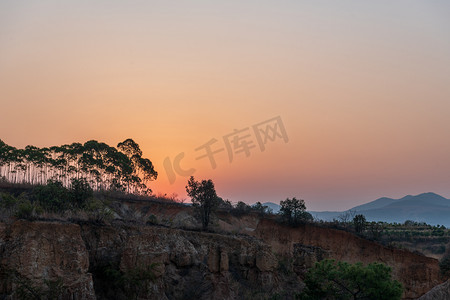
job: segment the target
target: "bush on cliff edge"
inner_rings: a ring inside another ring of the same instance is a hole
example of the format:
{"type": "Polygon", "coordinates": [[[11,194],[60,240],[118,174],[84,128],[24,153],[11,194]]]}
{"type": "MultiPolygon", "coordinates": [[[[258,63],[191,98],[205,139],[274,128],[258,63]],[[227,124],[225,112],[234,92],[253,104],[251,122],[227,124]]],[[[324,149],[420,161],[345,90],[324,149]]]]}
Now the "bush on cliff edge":
{"type": "Polygon", "coordinates": [[[401,299],[403,290],[401,283],[391,278],[391,268],[381,263],[372,263],[365,266],[361,263],[351,264],[344,262],[337,262],[333,260],[325,260],[316,263],[314,267],[307,272],[305,280],[306,287],[299,299],[360,299],[383,300],[390,300],[401,299]]]}

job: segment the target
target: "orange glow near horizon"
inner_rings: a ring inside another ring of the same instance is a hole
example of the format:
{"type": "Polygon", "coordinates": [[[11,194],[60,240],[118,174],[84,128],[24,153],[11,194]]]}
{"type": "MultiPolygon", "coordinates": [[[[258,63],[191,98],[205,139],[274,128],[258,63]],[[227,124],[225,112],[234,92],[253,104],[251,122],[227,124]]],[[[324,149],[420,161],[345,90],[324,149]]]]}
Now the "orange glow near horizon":
{"type": "Polygon", "coordinates": [[[163,165],[164,158],[186,152],[183,168],[195,168],[196,179],[212,178],[220,195],[234,202],[279,201],[293,196],[305,199],[309,210],[341,210],[384,196],[397,197],[431,191],[450,197],[450,139],[448,135],[450,127],[450,38],[448,34],[450,5],[442,0],[431,3],[412,1],[365,3],[359,1],[307,3],[266,1],[259,4],[236,1],[169,4],[163,1],[123,2],[98,1],[91,3],[46,0],[33,3],[7,0],[0,3],[0,139],[15,147],[57,145],[94,139],[114,145],[127,138],[133,138],[156,167],[160,177],[151,186],[155,193],[169,194],[176,193],[184,199],[187,177],[180,177],[171,185],[163,165]],[[289,137],[288,143],[278,140],[268,144],[264,153],[255,147],[248,158],[241,153],[230,163],[225,152],[217,156],[217,168],[213,169],[206,161],[196,159],[195,149],[213,138],[219,140],[236,129],[242,129],[280,115],[289,137]]]}

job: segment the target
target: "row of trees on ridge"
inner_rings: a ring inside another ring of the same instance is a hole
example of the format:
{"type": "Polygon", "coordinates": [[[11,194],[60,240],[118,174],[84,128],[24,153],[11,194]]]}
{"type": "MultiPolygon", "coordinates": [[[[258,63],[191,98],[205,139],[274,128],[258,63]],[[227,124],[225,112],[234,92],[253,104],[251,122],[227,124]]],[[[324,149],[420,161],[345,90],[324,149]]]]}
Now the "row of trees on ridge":
{"type": "Polygon", "coordinates": [[[105,143],[93,140],[83,143],[75,143],[58,146],[40,148],[30,145],[21,150],[11,146],[0,140],[0,179],[12,183],[25,183],[35,185],[46,184],[49,180],[61,182],[66,187],[70,186],[73,179],[85,179],[94,190],[119,190],[137,194],[148,194],[152,191],[147,186],[149,182],[156,179],[158,174],[155,170],[153,164],[149,159],[142,157],[142,152],[138,144],[131,139],[127,139],[114,147],[110,146],[105,143]]]}

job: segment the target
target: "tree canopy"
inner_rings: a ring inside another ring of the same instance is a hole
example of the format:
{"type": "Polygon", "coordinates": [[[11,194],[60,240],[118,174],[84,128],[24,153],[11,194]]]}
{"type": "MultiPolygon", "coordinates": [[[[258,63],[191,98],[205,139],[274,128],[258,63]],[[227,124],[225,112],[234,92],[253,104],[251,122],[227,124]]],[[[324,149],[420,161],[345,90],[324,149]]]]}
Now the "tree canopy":
{"type": "Polygon", "coordinates": [[[218,207],[222,199],[218,197],[216,193],[213,181],[210,179],[208,180],[196,181],[194,177],[191,176],[186,187],[186,191],[188,195],[191,199],[194,207],[196,208],[199,213],[201,221],[204,229],[206,229],[210,222],[210,216],[213,211],[218,207]]]}
{"type": "Polygon", "coordinates": [[[391,268],[381,263],[372,263],[365,266],[361,263],[351,264],[344,262],[337,262],[333,260],[325,260],[316,263],[314,267],[307,272],[305,280],[306,287],[301,295],[300,299],[361,299],[384,300],[390,300],[401,299],[402,293],[402,286],[398,281],[391,279],[391,268]]]}
{"type": "Polygon", "coordinates": [[[353,224],[356,232],[358,233],[362,233],[364,230],[366,226],[366,220],[365,216],[361,214],[358,214],[354,216],[353,220],[353,224]]]}
{"type": "Polygon", "coordinates": [[[118,144],[117,148],[110,146],[105,143],[92,140],[83,143],[75,143],[58,146],[40,148],[30,145],[21,150],[9,145],[0,140],[0,178],[12,183],[46,184],[48,180],[58,181],[68,188],[71,184],[73,179],[79,179],[84,178],[89,185],[95,190],[117,189],[138,194],[147,194],[151,191],[147,186],[149,182],[156,179],[158,174],[155,170],[151,161],[143,156],[138,144],[131,139],[127,139],[118,144]]]}
{"type": "Polygon", "coordinates": [[[288,198],[285,200],[280,202],[281,207],[279,212],[283,218],[287,221],[288,224],[293,225],[297,225],[303,221],[311,220],[313,219],[310,213],[306,212],[306,206],[304,200],[293,197],[292,199],[288,198]]]}
{"type": "Polygon", "coordinates": [[[251,208],[256,211],[262,215],[267,214],[271,214],[272,212],[272,208],[271,210],[268,206],[261,204],[261,202],[257,201],[253,206],[252,204],[251,208]]]}

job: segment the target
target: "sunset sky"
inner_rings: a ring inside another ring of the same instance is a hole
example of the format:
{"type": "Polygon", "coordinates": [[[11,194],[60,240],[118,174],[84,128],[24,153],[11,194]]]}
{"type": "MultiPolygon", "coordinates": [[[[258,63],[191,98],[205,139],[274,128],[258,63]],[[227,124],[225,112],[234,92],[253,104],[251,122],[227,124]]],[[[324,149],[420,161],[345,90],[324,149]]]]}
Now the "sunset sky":
{"type": "Polygon", "coordinates": [[[155,193],[178,194],[180,199],[187,198],[184,189],[188,178],[175,173],[175,182],[171,183],[163,161],[167,158],[172,162],[179,153],[186,153],[180,164],[183,169],[195,169],[194,176],[198,179],[212,179],[220,196],[233,202],[279,201],[294,196],[305,200],[308,210],[342,210],[385,196],[394,198],[431,191],[450,198],[450,2],[446,1],[174,1],[35,1],[1,0],[0,8],[0,139],[13,146],[22,148],[29,144],[42,147],[95,139],[113,145],[132,137],[154,164],[160,176],[151,186],[155,193]],[[263,152],[259,146],[252,126],[278,117],[286,130],[287,140],[277,136],[273,141],[267,140],[263,152]],[[234,148],[231,163],[223,137],[248,128],[239,136],[252,143],[248,155],[234,148]],[[214,155],[216,168],[212,168],[208,158],[195,159],[206,152],[195,150],[213,139],[218,140],[210,147],[224,150],[214,155]]]}

